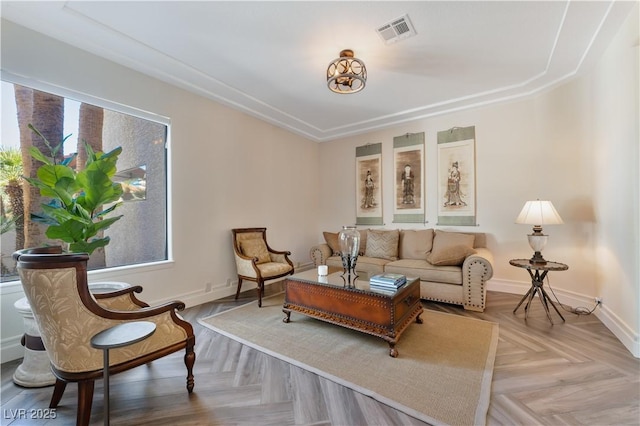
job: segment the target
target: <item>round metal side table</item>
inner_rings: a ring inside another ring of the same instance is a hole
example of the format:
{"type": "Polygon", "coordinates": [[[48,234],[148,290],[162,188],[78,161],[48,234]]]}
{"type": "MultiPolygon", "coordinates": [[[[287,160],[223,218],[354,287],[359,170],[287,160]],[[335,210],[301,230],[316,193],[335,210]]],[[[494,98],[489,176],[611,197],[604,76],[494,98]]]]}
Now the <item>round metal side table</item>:
{"type": "Polygon", "coordinates": [[[568,269],[568,265],[561,263],[548,261],[545,263],[533,263],[528,259],[513,259],[508,262],[513,266],[525,269],[528,271],[531,278],[531,287],[517,305],[513,312],[515,314],[519,307],[527,300],[525,307],[525,320],[527,319],[528,311],[532,300],[537,294],[545,310],[547,317],[553,326],[554,324],[550,313],[549,306],[553,307],[564,323],[565,320],[553,301],[548,295],[543,287],[544,280],[550,271],[564,271],[568,269]]]}

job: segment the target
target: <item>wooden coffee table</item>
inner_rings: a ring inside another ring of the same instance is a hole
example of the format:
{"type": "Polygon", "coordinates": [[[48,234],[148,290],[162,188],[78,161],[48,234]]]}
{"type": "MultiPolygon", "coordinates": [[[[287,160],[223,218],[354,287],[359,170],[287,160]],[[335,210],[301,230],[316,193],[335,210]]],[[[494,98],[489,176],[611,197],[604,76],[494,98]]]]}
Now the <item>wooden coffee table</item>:
{"type": "Polygon", "coordinates": [[[420,292],[419,279],[408,278],[407,283],[394,292],[378,291],[369,287],[368,275],[362,276],[348,284],[341,276],[341,272],[332,273],[325,277],[319,277],[314,269],[286,277],[285,282],[285,297],[283,308],[285,314],[284,323],[290,322],[291,311],[295,311],[314,318],[379,337],[388,342],[390,349],[390,356],[397,357],[399,353],[395,347],[403,331],[413,322],[422,323],[420,316],[423,310],[420,300],[420,292]]]}

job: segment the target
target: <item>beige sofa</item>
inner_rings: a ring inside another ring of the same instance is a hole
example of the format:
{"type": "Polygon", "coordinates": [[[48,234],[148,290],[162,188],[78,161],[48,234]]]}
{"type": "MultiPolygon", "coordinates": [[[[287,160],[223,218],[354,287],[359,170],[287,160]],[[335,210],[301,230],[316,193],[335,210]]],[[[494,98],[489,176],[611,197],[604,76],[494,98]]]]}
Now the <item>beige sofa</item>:
{"type": "MultiPolygon", "coordinates": [[[[357,261],[356,271],[371,274],[384,273],[397,273],[420,279],[421,297],[428,300],[462,305],[466,310],[484,311],[486,300],[486,283],[493,275],[493,256],[486,246],[486,235],[482,233],[463,233],[430,229],[416,230],[370,230],[361,230],[360,254],[357,261]]],[[[315,266],[322,265],[338,268],[343,268],[339,252],[338,233],[324,232],[325,242],[311,248],[310,254],[315,266]]]]}

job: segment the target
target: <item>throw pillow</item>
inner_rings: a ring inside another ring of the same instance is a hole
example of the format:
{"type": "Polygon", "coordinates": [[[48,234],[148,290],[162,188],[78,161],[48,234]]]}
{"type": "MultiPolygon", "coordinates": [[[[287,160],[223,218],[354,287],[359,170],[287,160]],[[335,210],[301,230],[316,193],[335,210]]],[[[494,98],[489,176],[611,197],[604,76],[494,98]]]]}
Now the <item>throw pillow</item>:
{"type": "Polygon", "coordinates": [[[402,259],[410,259],[425,260],[427,255],[432,250],[433,234],[434,236],[433,229],[428,229],[424,230],[402,230],[400,234],[399,257],[402,259]]]}
{"type": "Polygon", "coordinates": [[[367,239],[366,243],[365,256],[369,257],[380,258],[394,261],[398,259],[399,230],[388,230],[384,231],[380,230],[370,230],[367,231],[367,239]]]}
{"type": "Polygon", "coordinates": [[[338,233],[324,232],[323,231],[323,235],[327,244],[328,244],[331,249],[333,253],[333,255],[340,255],[340,252],[339,237],[338,233]]]}
{"type": "Polygon", "coordinates": [[[427,256],[427,260],[432,264],[438,266],[458,266],[462,264],[466,258],[468,256],[477,252],[473,249],[465,245],[456,245],[447,247],[435,253],[433,252],[427,256]]]}
{"type": "Polygon", "coordinates": [[[359,256],[364,256],[366,251],[367,234],[367,230],[361,230],[359,231],[360,235],[359,252],[359,256]]]}
{"type": "Polygon", "coordinates": [[[432,250],[427,256],[427,260],[432,264],[442,266],[444,265],[455,266],[462,264],[467,255],[475,253],[473,247],[475,239],[474,235],[436,230],[435,233],[432,250]]]}
{"type": "Polygon", "coordinates": [[[261,239],[248,239],[246,240],[240,240],[240,247],[242,252],[245,256],[254,257],[258,258],[257,264],[266,263],[271,261],[269,253],[265,242],[261,239]]]}

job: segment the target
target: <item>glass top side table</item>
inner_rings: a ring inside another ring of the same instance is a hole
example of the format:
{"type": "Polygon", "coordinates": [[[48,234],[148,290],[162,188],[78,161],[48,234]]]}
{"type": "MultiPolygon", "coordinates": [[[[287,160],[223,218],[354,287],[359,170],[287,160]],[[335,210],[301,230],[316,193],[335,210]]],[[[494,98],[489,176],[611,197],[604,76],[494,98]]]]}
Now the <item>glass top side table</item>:
{"type": "Polygon", "coordinates": [[[549,306],[553,307],[564,323],[565,320],[553,301],[548,295],[543,287],[544,280],[550,271],[564,271],[568,269],[568,265],[561,263],[549,261],[545,263],[531,263],[529,259],[513,259],[508,262],[513,266],[520,268],[526,269],[529,273],[532,283],[530,288],[517,305],[513,312],[515,314],[519,307],[527,300],[525,307],[525,320],[527,319],[528,311],[532,300],[537,294],[545,310],[547,317],[553,326],[554,324],[550,313],[549,306]]]}

